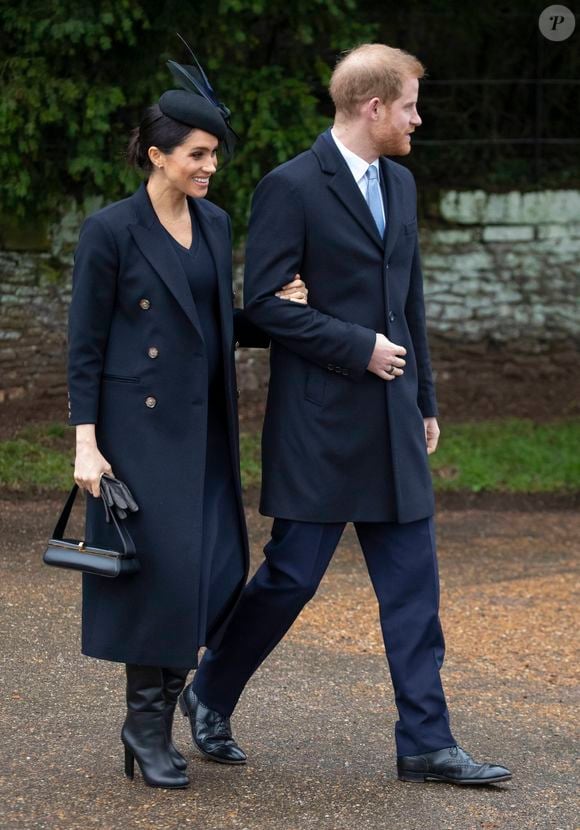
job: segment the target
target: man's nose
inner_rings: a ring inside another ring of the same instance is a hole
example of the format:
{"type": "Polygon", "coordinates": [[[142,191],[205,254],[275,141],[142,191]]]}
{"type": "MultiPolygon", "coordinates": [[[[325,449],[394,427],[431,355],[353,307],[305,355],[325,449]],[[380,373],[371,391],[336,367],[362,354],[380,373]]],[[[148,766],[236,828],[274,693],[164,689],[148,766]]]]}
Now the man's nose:
{"type": "Polygon", "coordinates": [[[415,111],[411,120],[412,120],[413,125],[418,126],[422,125],[422,120],[417,111],[415,111]]]}

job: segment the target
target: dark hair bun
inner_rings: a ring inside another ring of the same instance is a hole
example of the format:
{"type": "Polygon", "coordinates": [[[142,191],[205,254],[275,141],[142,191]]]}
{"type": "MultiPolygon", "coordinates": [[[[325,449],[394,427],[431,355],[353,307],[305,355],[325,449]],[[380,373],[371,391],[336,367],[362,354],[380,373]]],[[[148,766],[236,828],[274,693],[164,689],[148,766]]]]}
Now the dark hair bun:
{"type": "Polygon", "coordinates": [[[153,166],[149,157],[148,152],[151,147],[156,147],[164,153],[169,154],[178,146],[183,143],[192,130],[190,125],[179,122],[163,113],[158,104],[145,109],[140,125],[132,131],[127,151],[128,162],[133,166],[147,173],[151,172],[153,166]]]}

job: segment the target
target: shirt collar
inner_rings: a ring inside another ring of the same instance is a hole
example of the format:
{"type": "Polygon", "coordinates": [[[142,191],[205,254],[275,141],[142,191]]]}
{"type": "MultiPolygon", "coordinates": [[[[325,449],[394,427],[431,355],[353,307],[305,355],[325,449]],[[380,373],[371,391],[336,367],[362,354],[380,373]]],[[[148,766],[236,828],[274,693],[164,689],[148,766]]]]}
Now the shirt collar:
{"type": "Polygon", "coordinates": [[[378,176],[380,177],[379,159],[377,158],[370,164],[345,146],[337,137],[332,127],[331,129],[331,135],[339,151],[344,158],[351,171],[356,182],[359,183],[366,173],[370,166],[376,167],[378,176]]]}

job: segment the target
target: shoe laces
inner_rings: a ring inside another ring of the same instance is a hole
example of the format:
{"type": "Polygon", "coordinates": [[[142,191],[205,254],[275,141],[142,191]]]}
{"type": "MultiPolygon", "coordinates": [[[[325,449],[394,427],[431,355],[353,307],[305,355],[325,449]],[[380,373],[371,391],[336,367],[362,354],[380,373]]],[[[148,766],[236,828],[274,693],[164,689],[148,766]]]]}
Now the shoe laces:
{"type": "Polygon", "coordinates": [[[219,737],[229,739],[232,737],[231,734],[230,717],[222,717],[217,721],[216,726],[215,733],[216,737],[219,737]]]}
{"type": "Polygon", "coordinates": [[[459,755],[459,751],[461,751],[463,759],[468,762],[474,764],[476,763],[472,756],[460,747],[459,746],[455,746],[450,749],[450,754],[452,757],[456,757],[459,755]]]}

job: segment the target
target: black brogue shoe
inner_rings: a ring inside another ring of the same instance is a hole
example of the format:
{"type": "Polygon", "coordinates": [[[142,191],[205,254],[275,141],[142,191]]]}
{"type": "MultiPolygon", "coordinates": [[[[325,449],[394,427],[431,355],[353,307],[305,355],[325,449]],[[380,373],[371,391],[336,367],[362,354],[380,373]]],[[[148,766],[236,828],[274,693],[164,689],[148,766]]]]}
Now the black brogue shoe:
{"type": "Polygon", "coordinates": [[[244,764],[248,758],[233,738],[229,717],[224,716],[204,705],[197,697],[190,684],[188,684],[179,698],[179,706],[184,716],[189,718],[194,744],[206,759],[220,763],[237,765],[244,764]]]}
{"type": "Polygon", "coordinates": [[[398,778],[403,781],[414,782],[437,781],[462,785],[482,785],[493,784],[508,781],[513,776],[508,768],[499,765],[488,763],[478,763],[458,745],[431,752],[410,756],[399,756],[397,762],[398,778]]]}

